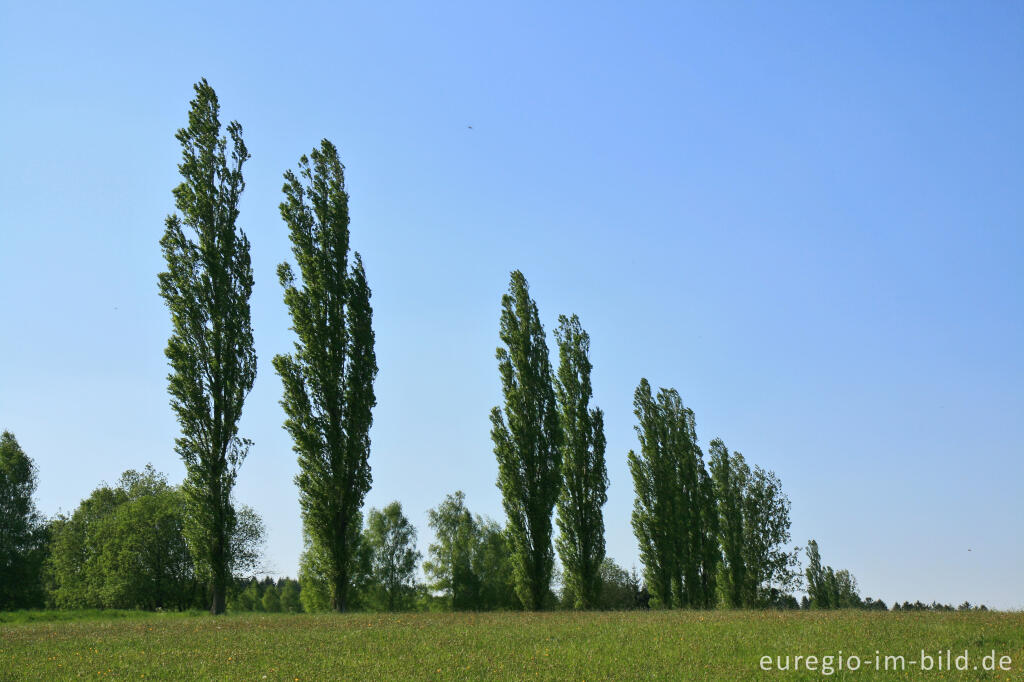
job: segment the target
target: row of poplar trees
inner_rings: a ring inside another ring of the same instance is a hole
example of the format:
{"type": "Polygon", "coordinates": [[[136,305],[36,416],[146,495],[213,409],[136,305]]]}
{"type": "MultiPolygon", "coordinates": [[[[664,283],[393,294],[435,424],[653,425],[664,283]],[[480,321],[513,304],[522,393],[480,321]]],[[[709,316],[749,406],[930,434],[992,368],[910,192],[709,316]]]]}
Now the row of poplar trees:
{"type": "MultiPolygon", "coordinates": [[[[238,421],[257,372],[249,302],[253,285],[249,240],[237,224],[239,200],[244,187],[242,165],[250,158],[239,123],[231,121],[222,135],[217,95],[205,79],[195,85],[187,126],[176,133],[182,149],[181,182],[173,191],[177,213],[167,217],[161,245],[167,269],[159,275],[159,291],[171,314],[172,332],[165,352],[169,361],[169,394],[181,431],[175,447],[186,467],[186,539],[197,568],[210,584],[211,614],[224,613],[238,519],[231,495],[237,473],[252,443],[238,434],[238,421]]],[[[344,611],[356,538],[361,530],[361,506],[372,481],[368,461],[376,371],[369,289],[360,255],[349,258],[349,220],[343,168],[334,145],[324,139],[319,147],[299,161],[297,172],[286,171],[280,213],[288,228],[298,272],[285,262],[277,268],[296,338],[293,353],[276,356],[272,362],[283,383],[283,404],[300,467],[297,481],[306,536],[330,589],[331,608],[344,611]]]]}
{"type": "MultiPolygon", "coordinates": [[[[502,302],[500,337],[503,344],[497,351],[505,404],[491,412],[492,437],[499,466],[499,484],[508,521],[517,594],[526,609],[542,608],[548,598],[553,568],[551,515],[557,505],[558,538],[554,541],[563,567],[563,584],[579,609],[595,606],[601,590],[599,568],[605,552],[602,507],[608,497],[602,410],[589,407],[592,394],[588,336],[577,317],[560,316],[555,333],[560,366],[553,371],[536,304],[521,272],[515,271],[502,302]]],[[[693,411],[684,406],[677,390],[661,388],[655,395],[647,379],[642,379],[633,397],[640,449],[627,454],[636,494],[632,519],[647,587],[654,604],[667,608],[755,607],[782,604],[797,581],[797,552],[783,549],[790,539],[789,503],[775,474],[755,465],[752,469],[738,452],[731,452],[719,438],[711,442],[708,466],[698,442],[693,411]]]]}
{"type": "Polygon", "coordinates": [[[541,609],[547,604],[554,563],[551,514],[556,505],[560,533],[555,543],[562,563],[564,587],[575,597],[576,608],[593,608],[598,602],[600,587],[600,567],[605,555],[604,527],[602,508],[608,497],[603,411],[589,406],[592,395],[589,337],[576,316],[560,316],[555,334],[559,349],[558,373],[552,371],[544,330],[523,273],[512,272],[509,291],[502,299],[500,338],[503,344],[496,352],[505,402],[504,409],[496,407],[491,411],[492,438],[499,467],[499,485],[507,518],[517,596],[526,609],[541,609]]]}
{"type": "MultiPolygon", "coordinates": [[[[247,151],[239,123],[231,121],[222,135],[217,96],[205,79],[196,84],[187,126],[176,133],[182,148],[181,183],[173,190],[177,212],[167,217],[161,244],[167,268],[159,277],[159,291],[171,314],[172,333],[167,346],[171,403],[182,431],[174,446],[185,464],[185,536],[199,575],[209,580],[212,614],[224,613],[239,520],[230,494],[251,442],[239,435],[238,421],[257,372],[249,302],[254,282],[247,236],[237,225],[247,151]]],[[[277,272],[296,337],[293,353],[274,356],[273,364],[283,383],[282,405],[300,468],[296,477],[307,547],[303,561],[329,589],[331,608],[345,611],[362,522],[361,508],[371,484],[369,457],[376,363],[369,288],[358,252],[350,260],[348,203],[343,166],[334,145],[326,140],[285,174],[280,214],[288,228],[295,264],[281,263],[277,272]]],[[[505,406],[492,408],[491,424],[517,596],[526,609],[541,609],[550,603],[555,547],[563,567],[563,582],[579,609],[598,604],[605,553],[603,512],[608,486],[602,410],[592,407],[590,340],[576,315],[557,319],[558,368],[551,366],[544,330],[524,275],[515,270],[502,304],[498,361],[505,406]],[[559,536],[552,542],[552,514],[556,507],[559,536]]],[[[792,558],[777,548],[789,539],[788,504],[771,472],[747,469],[741,458],[713,440],[710,475],[697,442],[693,415],[674,390],[653,391],[644,379],[634,395],[641,449],[628,455],[637,494],[632,518],[651,595],[663,606],[711,607],[721,591],[730,605],[754,605],[764,585],[785,582],[792,558]]]]}
{"type": "Polygon", "coordinates": [[[634,412],[638,420],[639,452],[629,451],[628,462],[636,493],[632,523],[640,548],[647,586],[653,598],[664,607],[712,608],[721,602],[730,607],[759,607],[782,604],[798,580],[796,549],[789,553],[783,546],[790,541],[790,505],[775,474],[758,466],[749,467],[741,453],[730,452],[721,439],[711,440],[708,467],[698,442],[693,411],[684,406],[676,389],[660,389],[655,396],[647,380],[642,379],[634,395],[634,412]]]}
{"type": "MultiPolygon", "coordinates": [[[[175,446],[186,467],[186,538],[195,563],[210,584],[211,614],[224,613],[233,552],[232,539],[238,519],[231,495],[238,471],[252,443],[238,434],[238,421],[257,372],[249,302],[253,285],[249,240],[237,225],[239,199],[244,188],[242,166],[249,158],[239,123],[232,121],[222,136],[217,95],[205,79],[196,84],[187,126],[176,133],[182,148],[181,183],[173,190],[177,212],[167,217],[161,245],[168,269],[159,275],[160,293],[170,311],[173,331],[167,346],[171,403],[182,431],[175,446]]],[[[275,356],[273,364],[283,383],[282,404],[300,466],[296,477],[307,544],[305,559],[329,586],[331,608],[344,611],[361,527],[361,508],[372,481],[368,460],[376,368],[370,292],[359,253],[350,262],[348,201],[342,165],[334,145],[325,139],[308,157],[301,156],[297,172],[286,171],[280,213],[288,228],[298,272],[286,261],[277,268],[296,338],[293,353],[275,356]]],[[[605,549],[602,508],[608,496],[602,411],[590,408],[589,338],[576,317],[560,317],[558,331],[560,363],[554,384],[542,325],[523,274],[514,272],[510,292],[502,300],[500,368],[507,406],[491,415],[518,595],[526,608],[543,608],[548,601],[553,565],[551,513],[557,502],[560,535],[556,543],[577,607],[596,605],[605,549]]]]}

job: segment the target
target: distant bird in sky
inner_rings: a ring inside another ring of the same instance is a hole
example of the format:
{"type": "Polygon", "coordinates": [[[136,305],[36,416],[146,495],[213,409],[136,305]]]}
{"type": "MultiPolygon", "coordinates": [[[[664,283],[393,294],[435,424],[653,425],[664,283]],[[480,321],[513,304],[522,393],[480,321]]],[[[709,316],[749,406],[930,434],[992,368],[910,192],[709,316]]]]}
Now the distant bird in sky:
{"type": "Polygon", "coordinates": [[[471,130],[473,129],[473,126],[472,125],[468,125],[467,128],[471,130]]]}

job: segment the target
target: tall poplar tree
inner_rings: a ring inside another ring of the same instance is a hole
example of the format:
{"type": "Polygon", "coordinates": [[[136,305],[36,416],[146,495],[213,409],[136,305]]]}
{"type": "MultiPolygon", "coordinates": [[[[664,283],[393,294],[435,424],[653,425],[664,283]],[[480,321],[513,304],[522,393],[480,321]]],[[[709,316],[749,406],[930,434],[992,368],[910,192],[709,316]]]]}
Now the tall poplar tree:
{"type": "Polygon", "coordinates": [[[279,266],[278,273],[297,338],[294,353],[275,356],[273,363],[284,384],[283,405],[286,415],[285,427],[292,437],[300,469],[296,477],[305,529],[325,572],[330,592],[331,608],[344,612],[361,528],[361,507],[372,482],[369,461],[372,408],[376,405],[373,384],[377,372],[369,288],[359,253],[349,265],[349,218],[343,166],[334,145],[326,139],[309,156],[300,158],[298,175],[289,170],[285,174],[284,199],[279,208],[289,231],[293,252],[299,271],[299,280],[287,262],[279,266]]]}
{"type": "Polygon", "coordinates": [[[794,587],[798,578],[796,550],[786,551],[783,546],[790,540],[789,501],[782,491],[780,482],[775,474],[756,465],[752,469],[739,451],[730,453],[722,441],[717,439],[711,442],[711,468],[719,519],[718,534],[723,556],[723,564],[719,573],[724,601],[730,607],[756,608],[778,603],[779,598],[794,587]]]}
{"type": "Polygon", "coordinates": [[[826,609],[832,606],[830,599],[831,595],[828,587],[827,574],[821,563],[820,553],[817,542],[811,538],[807,545],[806,551],[808,559],[808,565],[805,572],[807,582],[806,586],[811,605],[815,608],[822,608],[826,609]]]}
{"type": "Polygon", "coordinates": [[[729,450],[721,439],[714,439],[710,445],[712,478],[714,482],[719,518],[719,537],[723,556],[722,587],[726,604],[733,608],[742,608],[747,601],[744,594],[747,583],[744,549],[743,496],[749,471],[739,452],[730,456],[729,450]]]}
{"type": "Polygon", "coordinates": [[[45,549],[43,521],[36,509],[33,497],[37,487],[37,472],[34,463],[24,452],[13,434],[4,430],[0,435],[0,610],[41,607],[43,600],[41,572],[45,549]]]}
{"type": "Polygon", "coordinates": [[[658,395],[658,400],[668,436],[667,443],[669,454],[676,466],[676,495],[678,499],[676,507],[675,545],[678,562],[678,567],[674,579],[674,590],[678,606],[699,606],[699,586],[701,561],[700,540],[703,530],[701,523],[701,501],[698,469],[694,454],[696,436],[693,412],[683,406],[680,395],[673,389],[661,389],[658,395]]]}
{"type": "Polygon", "coordinates": [[[174,446],[188,472],[183,486],[187,500],[186,529],[190,550],[200,572],[210,577],[212,615],[224,612],[232,552],[231,538],[237,522],[230,495],[240,466],[252,442],[238,436],[238,424],[246,395],[251,389],[257,372],[251,327],[249,300],[253,284],[248,239],[236,225],[239,199],[244,187],[242,166],[249,156],[236,120],[227,125],[228,141],[221,133],[218,98],[205,78],[195,85],[188,126],[175,135],[182,146],[182,161],[178,167],[183,180],[173,191],[177,213],[167,217],[161,245],[168,269],[159,275],[159,291],[171,313],[172,333],[165,352],[170,364],[169,385],[170,401],[182,431],[174,446]]]}
{"type": "Polygon", "coordinates": [[[607,500],[608,477],[605,462],[605,441],[602,409],[589,407],[592,391],[590,375],[592,367],[589,357],[589,337],[575,314],[570,318],[562,315],[555,333],[559,348],[559,364],[555,386],[561,427],[564,437],[562,448],[562,489],[557,505],[557,522],[561,533],[555,542],[563,565],[565,586],[575,595],[575,608],[593,608],[597,606],[601,587],[600,567],[605,555],[604,527],[602,509],[607,500]]]}
{"type": "Polygon", "coordinates": [[[713,480],[704,463],[702,454],[698,447],[698,492],[701,520],[697,540],[697,551],[700,558],[700,582],[692,604],[701,608],[713,608],[717,605],[718,597],[717,583],[722,557],[719,541],[720,525],[713,480]]]}
{"type": "Polygon", "coordinates": [[[673,389],[661,389],[655,397],[646,379],[642,379],[634,395],[634,411],[639,421],[636,427],[641,446],[640,454],[630,451],[628,459],[636,494],[632,522],[638,541],[650,591],[665,606],[708,608],[714,604],[719,556],[717,537],[718,523],[712,484],[703,461],[703,455],[697,443],[694,413],[683,405],[678,392],[673,389]]]}
{"type": "Polygon", "coordinates": [[[667,438],[667,430],[658,405],[653,396],[649,382],[643,377],[634,394],[634,413],[639,421],[635,428],[640,442],[640,453],[631,450],[628,455],[628,464],[634,482],[635,496],[632,525],[639,544],[641,562],[644,567],[645,580],[651,595],[667,608],[673,607],[673,577],[677,574],[678,560],[676,552],[677,521],[676,464],[672,455],[664,445],[667,438]]]}
{"type": "Polygon", "coordinates": [[[552,381],[552,370],[544,330],[540,322],[536,303],[530,298],[528,284],[522,273],[517,270],[511,274],[509,293],[503,295],[500,325],[500,339],[504,345],[496,350],[505,402],[504,410],[496,407],[491,410],[492,438],[499,467],[498,483],[507,517],[517,594],[526,609],[537,610],[544,608],[549,592],[554,559],[551,539],[552,511],[561,490],[561,451],[562,436],[552,381]]]}

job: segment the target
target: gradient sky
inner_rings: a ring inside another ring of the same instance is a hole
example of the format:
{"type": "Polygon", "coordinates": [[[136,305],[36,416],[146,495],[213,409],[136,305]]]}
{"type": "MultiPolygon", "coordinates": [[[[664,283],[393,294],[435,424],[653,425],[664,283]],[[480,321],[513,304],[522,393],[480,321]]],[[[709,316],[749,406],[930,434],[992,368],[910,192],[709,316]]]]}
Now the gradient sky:
{"type": "Polygon", "coordinates": [[[238,478],[237,499],[259,510],[268,526],[267,566],[278,575],[295,575],[301,544],[295,468],[270,359],[293,342],[274,267],[291,252],[279,211],[283,172],[327,136],[338,145],[347,168],[353,246],[362,253],[373,292],[379,371],[368,507],[401,500],[427,548],[426,510],[461,488],[472,511],[503,519],[487,413],[501,398],[495,358],[500,301],[513,268],[527,275],[550,339],[558,314],[576,312],[591,335],[595,402],[606,411],[610,489],[605,514],[608,554],[627,568],[638,561],[630,520],[633,492],[625,457],[636,444],[631,395],[640,378],[678,389],[695,414],[702,445],[715,437],[779,475],[792,502],[793,545],[817,538],[825,563],[853,571],[865,596],[1024,608],[1024,304],[1024,4],[1011,2],[831,3],[325,3],[321,5],[169,3],[5,3],[0,12],[0,427],[12,430],[39,468],[38,505],[47,514],[71,510],[99,484],[150,462],[177,482],[185,472],[172,447],[177,430],[166,393],[168,314],[157,294],[158,242],[177,181],[178,143],[195,80],[206,76],[221,98],[223,122],[239,120],[251,153],[239,223],[251,239],[256,283],[251,307],[260,369],[240,427],[256,443],[238,478]]]}

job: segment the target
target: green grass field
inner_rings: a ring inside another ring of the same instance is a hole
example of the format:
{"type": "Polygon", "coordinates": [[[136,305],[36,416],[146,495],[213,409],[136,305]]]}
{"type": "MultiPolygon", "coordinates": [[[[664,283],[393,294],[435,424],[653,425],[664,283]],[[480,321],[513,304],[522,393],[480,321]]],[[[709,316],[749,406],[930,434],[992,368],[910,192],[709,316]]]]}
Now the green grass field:
{"type": "Polygon", "coordinates": [[[77,620],[37,620],[21,617],[0,622],[0,679],[150,678],[163,679],[314,680],[336,679],[431,680],[482,679],[723,679],[1024,679],[1024,613],[730,612],[651,612],[608,613],[366,614],[334,615],[231,615],[215,619],[204,615],[159,614],[110,618],[92,614],[77,620]],[[967,649],[969,670],[961,672],[920,671],[921,648],[933,655],[952,649],[952,661],[967,649]],[[802,661],[800,672],[761,671],[761,656],[819,656],[814,672],[802,661]],[[852,653],[864,660],[858,671],[822,672],[823,656],[838,657],[840,649],[845,660],[852,653]],[[883,665],[885,655],[905,656],[906,669],[878,672],[874,666],[876,649],[883,665]],[[981,669],[989,652],[1012,659],[1012,670],[988,672],[981,669]]]}

